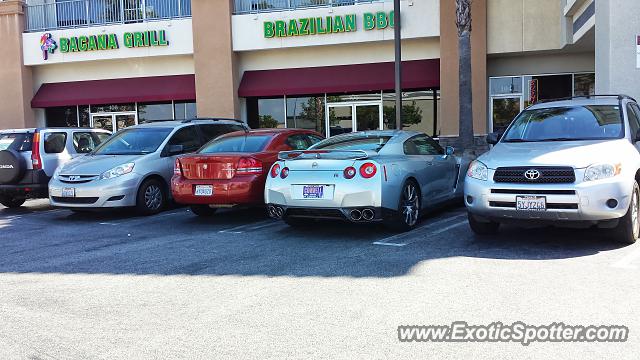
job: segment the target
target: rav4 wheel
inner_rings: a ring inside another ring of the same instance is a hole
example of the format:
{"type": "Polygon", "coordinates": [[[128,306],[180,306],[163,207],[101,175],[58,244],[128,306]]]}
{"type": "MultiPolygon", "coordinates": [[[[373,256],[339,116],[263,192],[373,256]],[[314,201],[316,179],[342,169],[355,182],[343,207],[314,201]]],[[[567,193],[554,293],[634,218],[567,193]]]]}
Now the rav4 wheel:
{"type": "Polygon", "coordinates": [[[202,217],[207,217],[212,216],[217,212],[217,208],[212,208],[206,205],[193,205],[190,207],[192,212],[196,215],[202,217]]]}
{"type": "Polygon", "coordinates": [[[2,196],[0,196],[0,203],[6,207],[9,208],[16,208],[21,206],[25,203],[26,199],[22,197],[2,196]]]}
{"type": "Polygon", "coordinates": [[[482,222],[477,220],[474,215],[468,212],[468,220],[470,227],[474,233],[481,236],[493,235],[499,232],[500,223],[490,221],[488,222],[482,222]]]}
{"type": "Polygon", "coordinates": [[[139,213],[145,215],[152,215],[161,212],[165,206],[166,198],[164,186],[160,181],[153,179],[148,179],[142,183],[138,191],[136,204],[136,208],[139,213]]]}
{"type": "Polygon", "coordinates": [[[417,224],[421,214],[421,193],[418,184],[410,180],[405,183],[400,194],[398,209],[395,215],[384,222],[384,225],[394,230],[404,232],[412,230],[417,224]]]}
{"type": "Polygon", "coordinates": [[[634,182],[633,190],[629,208],[625,216],[619,219],[618,225],[614,230],[617,240],[624,243],[631,244],[635,243],[640,235],[640,188],[637,182],[634,182]]]}

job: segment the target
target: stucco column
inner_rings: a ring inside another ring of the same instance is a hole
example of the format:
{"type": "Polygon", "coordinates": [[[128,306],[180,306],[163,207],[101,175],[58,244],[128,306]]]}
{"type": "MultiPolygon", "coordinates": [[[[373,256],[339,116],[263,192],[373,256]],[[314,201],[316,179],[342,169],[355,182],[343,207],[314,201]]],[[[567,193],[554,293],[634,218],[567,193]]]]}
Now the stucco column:
{"type": "MultiPolygon", "coordinates": [[[[440,80],[441,84],[440,128],[442,136],[458,136],[459,120],[459,78],[458,38],[455,20],[456,6],[455,0],[440,0],[440,36],[441,58],[440,80]]],[[[486,0],[474,0],[472,4],[472,30],[471,35],[472,57],[472,78],[474,130],[475,134],[485,134],[487,130],[487,35],[487,10],[486,0]]]]}
{"type": "Polygon", "coordinates": [[[0,129],[14,128],[35,127],[35,121],[34,112],[30,106],[30,102],[33,96],[33,85],[31,68],[24,66],[23,60],[22,37],[25,21],[24,9],[25,3],[20,0],[6,0],[0,2],[0,44],[2,44],[2,53],[0,61],[0,129]]]}
{"type": "Polygon", "coordinates": [[[232,28],[231,17],[233,5],[231,0],[192,0],[194,56],[196,83],[196,94],[198,117],[228,117],[239,118],[240,110],[237,92],[239,81],[237,71],[237,55],[233,52],[232,37],[232,28]]]}

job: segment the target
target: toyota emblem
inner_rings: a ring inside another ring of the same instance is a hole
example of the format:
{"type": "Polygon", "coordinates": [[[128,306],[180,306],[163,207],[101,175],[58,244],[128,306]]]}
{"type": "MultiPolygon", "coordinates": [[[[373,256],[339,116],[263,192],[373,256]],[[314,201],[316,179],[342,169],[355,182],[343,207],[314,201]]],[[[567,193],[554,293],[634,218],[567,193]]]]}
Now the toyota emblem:
{"type": "Polygon", "coordinates": [[[541,176],[541,172],[535,169],[530,169],[526,171],[525,171],[524,175],[526,179],[531,180],[536,180],[540,178],[541,176]]]}
{"type": "Polygon", "coordinates": [[[312,168],[317,168],[318,167],[318,163],[317,162],[313,162],[312,164],[312,168]]]}
{"type": "Polygon", "coordinates": [[[69,176],[69,181],[78,181],[80,178],[80,176],[69,176]]]}

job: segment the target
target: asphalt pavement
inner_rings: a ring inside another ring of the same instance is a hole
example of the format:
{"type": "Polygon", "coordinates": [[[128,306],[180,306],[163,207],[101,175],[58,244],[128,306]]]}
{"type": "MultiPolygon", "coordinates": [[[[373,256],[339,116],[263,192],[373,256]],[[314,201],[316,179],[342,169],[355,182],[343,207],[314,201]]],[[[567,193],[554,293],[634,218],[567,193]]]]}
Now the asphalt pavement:
{"type": "Polygon", "coordinates": [[[0,359],[202,359],[327,358],[418,358],[457,359],[532,358],[637,359],[640,352],[640,244],[625,246],[611,241],[606,232],[593,230],[505,228],[497,237],[479,238],[470,233],[463,207],[453,206],[428,215],[413,232],[397,235],[377,225],[356,225],[328,222],[313,223],[307,228],[295,229],[266,217],[264,210],[225,210],[210,218],[197,218],[185,208],[174,208],[152,217],[138,217],[127,211],[79,214],[49,207],[46,200],[33,200],[22,209],[0,209],[0,359]],[[524,322],[538,326],[558,322],[575,325],[627,325],[631,331],[625,343],[536,343],[526,346],[516,343],[406,343],[398,341],[398,325],[448,325],[456,320],[476,324],[524,322]]]}

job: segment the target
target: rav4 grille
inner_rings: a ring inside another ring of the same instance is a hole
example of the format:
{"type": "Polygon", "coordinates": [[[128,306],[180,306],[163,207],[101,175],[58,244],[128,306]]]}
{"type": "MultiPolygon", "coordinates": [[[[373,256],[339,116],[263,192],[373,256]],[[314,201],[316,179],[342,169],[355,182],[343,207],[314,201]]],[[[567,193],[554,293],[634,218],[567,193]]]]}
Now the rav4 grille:
{"type": "Polygon", "coordinates": [[[576,179],[574,169],[570,167],[501,167],[496,169],[493,179],[497,183],[510,183],[533,184],[547,184],[570,183],[574,183],[576,179]]]}

